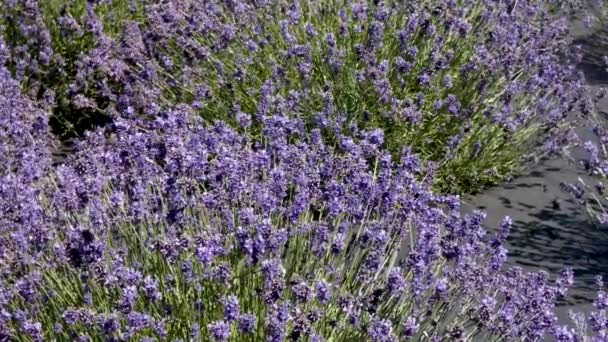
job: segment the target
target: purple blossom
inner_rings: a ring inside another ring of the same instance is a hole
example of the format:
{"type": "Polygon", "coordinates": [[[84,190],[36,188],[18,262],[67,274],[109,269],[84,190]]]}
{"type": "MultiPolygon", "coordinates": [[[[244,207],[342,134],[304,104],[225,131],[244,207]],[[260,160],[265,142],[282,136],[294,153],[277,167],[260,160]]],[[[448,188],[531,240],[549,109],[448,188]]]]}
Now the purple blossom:
{"type": "Polygon", "coordinates": [[[449,75],[445,75],[443,79],[443,83],[444,87],[448,89],[453,87],[453,77],[449,75]]]}
{"type": "Polygon", "coordinates": [[[368,332],[371,339],[375,342],[383,342],[396,341],[396,338],[393,333],[392,323],[387,320],[377,320],[372,322],[368,332]]]}
{"type": "MultiPolygon", "coordinates": [[[[519,3],[516,12],[506,15],[503,6],[485,6],[479,17],[465,6],[449,1],[436,13],[412,4],[406,8],[355,2],[349,10],[328,11],[291,3],[275,13],[270,2],[162,1],[142,9],[147,28],[128,20],[120,39],[107,36],[91,2],[85,23],[65,12],[58,27],[69,37],[93,37],[90,49],[73,58],[57,52],[35,1],[18,1],[15,32],[27,45],[0,43],[0,61],[12,70],[0,70],[0,225],[8,234],[0,234],[0,270],[9,285],[0,284],[0,332],[10,323],[35,338],[54,329],[29,320],[45,311],[22,303],[49,301],[68,331],[95,324],[105,336],[90,336],[75,330],[73,338],[146,339],[152,331],[161,339],[169,338],[229,340],[233,328],[277,341],[300,336],[341,339],[343,332],[380,342],[414,337],[433,322],[423,314],[453,303],[439,300],[452,293],[473,310],[462,317],[463,325],[444,322],[434,326],[438,335],[459,340],[474,329],[495,339],[538,340],[549,332],[567,339],[571,330],[555,326],[554,300],[573,282],[567,271],[553,285],[542,275],[505,268],[505,241],[511,223],[505,219],[495,240],[485,239],[481,214],[460,215],[458,198],[431,192],[435,174],[448,171],[443,162],[483,161],[493,141],[471,145],[472,133],[496,126],[515,132],[528,122],[557,122],[567,107],[592,112],[591,101],[572,101],[580,87],[569,70],[556,62],[566,29],[540,4],[519,3]],[[78,116],[96,110],[112,118],[108,126],[89,129],[66,158],[55,163],[50,154],[57,144],[48,125],[50,113],[59,104],[81,109],[78,116]],[[62,279],[84,294],[80,304],[35,274],[23,270],[85,275],[62,279]],[[492,33],[479,39],[469,23],[478,21],[492,25],[492,33]],[[459,55],[458,37],[465,37],[477,45],[473,54],[459,55]],[[195,310],[189,323],[174,320],[182,310],[184,297],[195,310]],[[439,136],[419,158],[412,153],[435,130],[439,136]],[[40,80],[65,79],[66,86],[36,89],[40,80]],[[310,17],[335,19],[336,27],[301,22],[310,17]],[[473,118],[483,118],[484,111],[497,122],[461,124],[473,118]],[[112,313],[99,313],[92,303],[108,303],[112,313]],[[393,318],[392,306],[412,309],[393,318]],[[241,309],[266,313],[264,317],[241,313],[241,309]],[[393,146],[396,137],[414,147],[393,146]],[[523,111],[519,99],[535,100],[523,111]],[[209,323],[217,307],[222,320],[209,323]],[[489,79],[519,79],[504,85],[489,79]],[[447,124],[426,127],[435,118],[447,124]],[[526,97],[539,92],[548,100],[526,97]],[[401,247],[407,247],[405,261],[400,258],[401,247]],[[97,280],[103,289],[89,286],[97,280]],[[200,323],[208,336],[200,336],[200,323]],[[354,89],[343,88],[345,79],[354,89]]],[[[557,151],[574,140],[568,131],[547,142],[547,151],[557,151]]],[[[598,313],[591,315],[592,327],[605,327],[605,317],[598,313]]],[[[602,288],[595,305],[602,310],[608,302],[602,288]]],[[[582,189],[569,189],[582,198],[582,189]]]]}
{"type": "Polygon", "coordinates": [[[146,276],[143,281],[143,290],[145,295],[147,299],[153,302],[157,301],[161,299],[162,299],[162,293],[159,291],[158,286],[158,281],[150,276],[146,276]]]}
{"type": "Polygon", "coordinates": [[[404,331],[404,335],[407,337],[412,337],[417,333],[419,326],[418,322],[416,318],[412,316],[411,316],[406,319],[406,320],[403,327],[404,331]]]}
{"type": "Polygon", "coordinates": [[[566,268],[561,272],[560,277],[556,280],[557,286],[557,290],[560,295],[564,296],[566,293],[568,289],[574,282],[574,274],[572,269],[570,268],[566,268]]]}
{"type": "Polygon", "coordinates": [[[431,77],[428,73],[424,72],[418,76],[418,82],[423,86],[428,86],[430,85],[431,77]]]}
{"type": "Polygon", "coordinates": [[[135,333],[140,331],[151,326],[151,317],[145,314],[133,311],[127,315],[127,322],[128,328],[131,333],[135,333]]]}
{"type": "Polygon", "coordinates": [[[297,301],[302,303],[306,303],[310,301],[313,295],[312,290],[305,282],[299,282],[291,287],[291,289],[297,301]]]}
{"type": "Polygon", "coordinates": [[[309,37],[313,37],[317,35],[317,32],[314,26],[315,25],[309,24],[306,25],[306,32],[309,37]]]}
{"type": "Polygon", "coordinates": [[[69,326],[76,325],[79,319],[79,314],[77,311],[71,310],[67,310],[63,312],[62,316],[65,323],[69,326]]]}
{"type": "Polygon", "coordinates": [[[316,298],[322,303],[327,303],[331,298],[331,290],[330,285],[326,282],[322,280],[317,282],[315,287],[316,293],[316,298]]]}
{"type": "Polygon", "coordinates": [[[247,313],[247,314],[240,315],[238,324],[240,332],[244,333],[245,334],[252,333],[255,329],[257,319],[255,315],[247,313]]]}
{"type": "Polygon", "coordinates": [[[102,317],[100,321],[101,328],[104,333],[108,335],[111,335],[120,330],[121,326],[121,325],[118,319],[119,318],[114,315],[107,315],[109,316],[102,317]]]}
{"type": "Polygon", "coordinates": [[[555,336],[556,341],[565,342],[573,342],[577,341],[576,336],[574,333],[573,329],[566,326],[561,326],[557,328],[554,334],[555,336]]]}
{"type": "Polygon", "coordinates": [[[336,39],[332,32],[325,35],[325,40],[328,45],[328,46],[332,47],[332,48],[336,46],[336,39]]]}
{"type": "Polygon", "coordinates": [[[390,293],[394,295],[398,295],[405,290],[406,286],[406,281],[401,274],[402,270],[399,268],[392,269],[387,280],[387,289],[390,293]]]}
{"type": "Polygon", "coordinates": [[[44,339],[42,329],[42,324],[39,322],[33,322],[27,321],[22,325],[22,329],[24,333],[28,335],[35,341],[43,341],[44,339]]]}
{"type": "Polygon", "coordinates": [[[236,321],[239,316],[239,302],[237,297],[235,296],[229,296],[224,299],[224,318],[227,322],[236,321]]]}
{"type": "Polygon", "coordinates": [[[229,339],[230,335],[230,327],[226,322],[222,321],[215,321],[217,322],[210,323],[208,326],[212,340],[220,342],[221,341],[226,341],[229,339]]]}

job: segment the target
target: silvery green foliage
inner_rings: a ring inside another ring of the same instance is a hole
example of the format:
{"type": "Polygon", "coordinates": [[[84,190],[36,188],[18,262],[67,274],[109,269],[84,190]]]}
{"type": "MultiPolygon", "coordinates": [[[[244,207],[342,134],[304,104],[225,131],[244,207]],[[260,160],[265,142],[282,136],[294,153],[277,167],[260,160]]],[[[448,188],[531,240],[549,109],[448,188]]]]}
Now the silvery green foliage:
{"type": "MultiPolygon", "coordinates": [[[[264,116],[261,142],[222,124],[207,125],[190,105],[179,105],[157,115],[153,120],[118,118],[112,127],[91,131],[61,165],[48,169],[49,155],[39,155],[37,162],[45,171],[34,180],[27,178],[31,169],[15,167],[7,171],[1,187],[12,189],[17,196],[3,196],[2,222],[11,222],[1,235],[0,331],[7,340],[40,341],[48,339],[107,340],[236,340],[246,335],[252,340],[356,340],[391,341],[399,339],[423,340],[483,338],[497,340],[538,340],[555,328],[554,302],[569,285],[568,277],[552,285],[546,274],[503,268],[506,252],[503,246],[511,223],[506,219],[497,237],[488,237],[481,226],[484,213],[459,214],[457,197],[433,195],[428,184],[417,180],[434,176],[407,148],[397,160],[381,148],[383,137],[380,131],[358,131],[356,140],[342,135],[336,145],[325,145],[318,129],[308,134],[302,121],[277,113],[264,116]],[[9,182],[12,177],[29,180],[22,185],[9,182]],[[21,196],[25,196],[30,204],[15,207],[21,196]]],[[[30,127],[31,113],[46,113],[18,94],[16,82],[4,77],[0,102],[21,101],[23,105],[14,109],[14,127],[30,127]]],[[[39,139],[25,144],[14,142],[9,147],[24,152],[39,139]]],[[[15,138],[19,141],[29,133],[23,128],[15,138]]],[[[45,114],[37,131],[44,132],[45,114]]],[[[28,154],[17,154],[16,165],[28,154]]]]}
{"type": "Polygon", "coordinates": [[[87,117],[105,119],[125,115],[156,115],[161,109],[179,103],[189,103],[209,122],[220,118],[235,127],[242,118],[250,119],[253,133],[262,128],[266,113],[279,111],[291,118],[302,118],[308,128],[319,128],[327,139],[335,139],[336,134],[348,132],[351,124],[367,129],[382,128],[385,133],[385,145],[396,157],[403,147],[410,145],[423,160],[438,162],[437,188],[446,191],[472,191],[505,177],[521,165],[522,150],[532,153],[559,152],[567,138],[549,140],[541,151],[530,147],[546,137],[566,137],[563,127],[567,112],[577,107],[583,85],[573,66],[581,56],[569,47],[566,3],[528,0],[524,1],[308,1],[154,1],[134,7],[125,0],[67,6],[57,14],[36,1],[7,1],[10,21],[6,35],[10,37],[8,65],[27,90],[38,98],[49,87],[58,93],[53,122],[65,129],[81,131],[80,121],[87,117]],[[113,17],[127,19],[113,26],[113,17]],[[57,20],[45,17],[46,12],[58,16],[57,20]],[[286,104],[279,109],[276,101],[286,104]]]}
{"type": "MultiPolygon", "coordinates": [[[[430,187],[450,169],[459,178],[457,166],[475,161],[474,174],[501,166],[497,153],[519,148],[536,126],[549,127],[562,122],[565,111],[574,107],[582,83],[556,61],[567,26],[537,1],[517,1],[517,7],[495,2],[443,2],[441,7],[407,4],[351,2],[323,7],[320,2],[158,1],[143,10],[145,22],[127,21],[120,39],[105,33],[98,14],[109,2],[89,3],[77,17],[65,10],[51,28],[44,20],[40,1],[1,1],[16,12],[6,44],[0,46],[0,114],[0,193],[0,340],[33,341],[225,340],[280,341],[289,339],[318,341],[483,340],[537,341],[551,334],[566,342],[588,334],[582,328],[557,327],[553,306],[573,282],[568,270],[553,284],[545,273],[503,268],[507,252],[504,246],[511,223],[507,217],[494,237],[482,229],[483,213],[460,214],[458,197],[433,194],[430,187]],[[109,114],[112,124],[86,132],[72,155],[58,165],[51,164],[50,112],[62,106],[109,114]],[[67,60],[52,42],[55,28],[68,37],[90,37],[92,44],[67,60]],[[417,152],[431,137],[435,145],[417,152]],[[43,83],[57,76],[61,85],[43,83]]],[[[554,134],[545,149],[553,153],[574,137],[554,134]]],[[[606,325],[596,324],[594,335],[603,336],[606,325]]]]}

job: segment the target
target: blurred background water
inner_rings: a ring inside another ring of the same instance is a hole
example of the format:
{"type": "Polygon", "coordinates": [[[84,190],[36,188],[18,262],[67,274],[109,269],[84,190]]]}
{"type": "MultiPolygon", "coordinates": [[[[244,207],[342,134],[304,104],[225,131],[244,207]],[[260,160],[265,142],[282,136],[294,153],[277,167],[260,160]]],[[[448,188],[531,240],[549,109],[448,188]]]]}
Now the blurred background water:
{"type": "MultiPolygon", "coordinates": [[[[585,311],[591,308],[591,304],[596,295],[595,276],[602,275],[608,279],[608,225],[604,226],[592,222],[588,214],[569,194],[562,190],[560,183],[576,183],[579,177],[588,184],[595,184],[594,178],[589,177],[581,165],[565,158],[553,158],[528,167],[523,174],[508,182],[485,191],[481,194],[464,198],[463,210],[481,209],[487,213],[486,226],[489,231],[496,229],[505,215],[511,216],[513,224],[507,247],[509,251],[508,265],[517,265],[530,270],[546,269],[554,279],[564,267],[572,267],[575,274],[575,282],[568,295],[560,303],[558,310],[559,320],[565,323],[568,319],[568,310],[585,311]]],[[[579,66],[593,90],[608,85],[608,73],[602,59],[602,55],[608,55],[608,24],[591,32],[582,25],[577,25],[575,44],[580,45],[584,53],[583,61],[579,66]]],[[[591,132],[592,122],[580,122],[577,129],[582,141],[593,140],[594,136],[591,132]]],[[[604,99],[599,105],[600,118],[608,118],[608,100],[604,99]]],[[[585,158],[586,154],[580,149],[574,149],[571,156],[575,160],[585,158]]]]}

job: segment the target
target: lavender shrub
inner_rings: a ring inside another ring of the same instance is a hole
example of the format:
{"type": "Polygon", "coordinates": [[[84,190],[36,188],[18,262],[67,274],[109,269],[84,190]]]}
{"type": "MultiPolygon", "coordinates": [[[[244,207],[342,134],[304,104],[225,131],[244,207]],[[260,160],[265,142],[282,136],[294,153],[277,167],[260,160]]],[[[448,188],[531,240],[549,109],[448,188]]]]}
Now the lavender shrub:
{"type": "Polygon", "coordinates": [[[0,30],[9,50],[5,64],[20,83],[24,91],[32,98],[43,99],[49,91],[54,95],[50,125],[54,134],[63,139],[80,135],[86,130],[96,125],[103,125],[111,120],[109,109],[120,89],[120,84],[115,80],[116,66],[103,68],[95,58],[106,58],[100,53],[105,49],[104,40],[118,38],[127,21],[137,19],[140,9],[137,2],[126,0],[98,1],[31,0],[2,0],[0,4],[0,30]]]}
{"type": "MultiPolygon", "coordinates": [[[[262,6],[239,2],[153,2],[136,21],[126,22],[121,40],[99,29],[106,2],[75,5],[90,22],[84,29],[92,44],[68,64],[76,74],[66,72],[37,1],[1,1],[24,22],[4,30],[7,39],[0,46],[0,90],[0,341],[76,340],[81,341],[180,340],[249,341],[322,340],[355,341],[439,340],[538,341],[551,334],[562,341],[591,338],[578,319],[576,329],[556,326],[554,303],[573,282],[568,270],[553,284],[547,274],[503,267],[507,252],[504,245],[511,223],[506,218],[496,236],[488,236],[482,227],[483,212],[460,215],[458,197],[433,194],[432,185],[445,184],[448,167],[459,177],[458,163],[469,143],[476,161],[486,153],[506,153],[539,127],[558,126],[581,85],[553,59],[563,27],[539,3],[520,1],[512,8],[488,2],[455,4],[435,7],[359,4],[323,8],[313,1],[300,2],[300,7],[262,6]],[[112,124],[87,132],[73,154],[57,166],[50,162],[55,143],[49,131],[50,112],[63,102],[80,109],[92,107],[112,117],[112,124]],[[508,131],[512,113],[506,103],[530,111],[508,131]],[[57,71],[66,88],[34,83],[57,71]],[[400,108],[419,120],[402,122],[391,116],[400,108]],[[409,18],[419,18],[407,36],[397,35],[397,26],[406,29],[409,18]],[[493,32],[478,50],[473,32],[493,32]],[[49,53],[49,68],[37,69],[33,63],[49,53]],[[472,26],[462,32],[453,28],[461,19],[472,26]],[[546,102],[525,96],[522,89],[531,89],[546,102]],[[490,151],[479,133],[498,144],[490,151]],[[438,142],[425,150],[420,142],[431,138],[438,142]],[[462,37],[463,49],[446,58],[462,37]],[[305,38],[311,47],[294,50],[305,38]]],[[[76,11],[62,13],[57,28],[80,36],[76,11]]],[[[593,334],[604,337],[606,324],[596,324],[593,334]]],[[[558,150],[563,141],[555,139],[548,150],[558,150]]]]}
{"type": "MultiPolygon", "coordinates": [[[[475,191],[516,171],[521,166],[522,156],[539,151],[531,147],[548,136],[561,135],[566,129],[565,114],[575,107],[583,86],[572,66],[578,55],[570,53],[566,7],[581,8],[575,1],[419,1],[409,2],[387,1],[196,1],[186,0],[146,2],[145,7],[127,6],[124,0],[85,4],[80,0],[62,16],[18,11],[13,20],[23,25],[13,25],[19,40],[11,39],[8,63],[24,84],[43,83],[49,75],[60,75],[61,104],[74,114],[92,112],[112,118],[130,114],[156,115],[162,108],[169,108],[177,103],[189,103],[209,122],[219,118],[238,128],[241,120],[251,121],[249,132],[261,137],[266,113],[278,111],[291,118],[301,118],[308,129],[318,128],[330,144],[339,143],[340,134],[349,134],[351,124],[370,130],[381,128],[385,132],[384,145],[397,157],[404,146],[411,146],[423,160],[437,162],[436,188],[448,192],[475,191]],[[49,44],[49,21],[60,31],[75,32],[89,37],[90,46],[71,60],[70,73],[61,49],[49,44]],[[121,29],[106,33],[108,12],[115,6],[122,21],[121,29]],[[51,67],[38,70],[42,58],[51,67]],[[276,102],[287,104],[278,109],[276,102]]],[[[37,4],[31,0],[8,1],[19,9],[37,4]]],[[[74,119],[65,118],[65,126],[74,119]]]]}
{"type": "Polygon", "coordinates": [[[182,104],[162,112],[153,120],[117,118],[113,127],[91,131],[77,147],[77,152],[55,168],[50,167],[47,112],[19,94],[18,84],[1,69],[2,145],[7,157],[1,180],[0,285],[0,340],[23,341],[67,340],[90,341],[172,340],[257,341],[325,341],[470,340],[477,337],[487,340],[535,341],[555,330],[554,302],[572,282],[568,272],[553,285],[545,273],[527,273],[518,268],[503,269],[510,221],[506,219],[497,235],[489,238],[481,226],[484,214],[478,211],[461,217],[456,197],[435,195],[429,190],[433,175],[407,148],[398,160],[380,148],[382,140],[380,132],[358,131],[359,143],[347,136],[338,137],[339,145],[325,145],[318,129],[308,134],[302,121],[279,113],[265,117],[260,141],[241,134],[222,123],[207,125],[191,106],[182,104]]]}

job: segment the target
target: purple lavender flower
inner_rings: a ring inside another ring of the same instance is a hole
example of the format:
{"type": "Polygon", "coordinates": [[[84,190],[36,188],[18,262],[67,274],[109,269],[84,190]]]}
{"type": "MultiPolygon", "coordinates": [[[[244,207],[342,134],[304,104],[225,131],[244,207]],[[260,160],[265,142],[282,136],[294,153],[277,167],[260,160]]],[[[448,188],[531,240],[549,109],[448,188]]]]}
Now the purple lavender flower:
{"type": "Polygon", "coordinates": [[[326,43],[332,48],[336,46],[336,39],[333,33],[328,33],[327,35],[326,33],[325,39],[326,43]]]}
{"type": "Polygon", "coordinates": [[[268,281],[272,281],[273,280],[281,277],[283,272],[281,264],[279,260],[265,260],[262,264],[262,270],[266,280],[268,281]]]}
{"type": "Polygon", "coordinates": [[[127,318],[127,324],[128,328],[131,333],[135,333],[140,331],[151,326],[151,321],[152,323],[151,317],[145,314],[138,312],[133,311],[128,313],[127,318]]]}
{"type": "Polygon", "coordinates": [[[453,87],[453,77],[449,75],[445,75],[443,79],[443,84],[445,88],[449,89],[453,87]]]}
{"type": "Polygon", "coordinates": [[[359,21],[363,21],[367,16],[368,7],[367,4],[358,2],[352,4],[352,11],[354,20],[359,21]]]}
{"type": "Polygon", "coordinates": [[[317,282],[315,287],[316,293],[316,298],[322,303],[327,303],[331,298],[331,292],[330,285],[326,282],[322,280],[317,282]]]}
{"type": "Polygon", "coordinates": [[[228,322],[236,321],[239,316],[239,302],[237,297],[232,295],[227,297],[224,300],[224,319],[228,322]]]}
{"type": "Polygon", "coordinates": [[[398,71],[402,74],[406,74],[410,72],[412,68],[412,64],[408,62],[404,59],[402,57],[398,56],[395,61],[395,65],[398,71]]]}
{"type": "Polygon", "coordinates": [[[438,280],[435,286],[435,289],[438,295],[442,296],[446,294],[449,288],[449,285],[446,278],[442,278],[438,280]]]}
{"type": "MultiPolygon", "coordinates": [[[[451,303],[437,299],[452,293],[473,308],[462,324],[433,324],[438,336],[458,339],[475,329],[496,339],[537,340],[557,329],[552,310],[557,294],[571,282],[566,274],[555,286],[544,277],[504,268],[506,223],[494,241],[485,239],[481,214],[460,216],[457,199],[432,193],[433,177],[449,171],[441,161],[455,156],[448,165],[485,160],[486,151],[470,146],[475,133],[492,127],[516,130],[527,122],[555,121],[569,107],[590,111],[589,103],[570,101],[580,87],[570,81],[572,74],[552,60],[562,43],[553,42],[565,29],[542,5],[520,3],[511,15],[501,6],[486,6],[480,15],[451,0],[440,9],[425,9],[417,5],[352,3],[352,10],[287,4],[276,13],[269,2],[161,1],[143,9],[146,31],[136,22],[127,22],[120,40],[106,35],[94,17],[86,26],[66,13],[61,29],[71,34],[90,28],[94,46],[75,61],[60,61],[34,2],[17,0],[24,24],[15,26],[42,55],[35,62],[19,44],[1,44],[0,59],[20,81],[15,81],[2,69],[0,94],[0,123],[0,226],[11,234],[0,234],[0,270],[13,286],[0,291],[0,332],[9,319],[37,333],[29,317],[37,313],[14,298],[42,299],[56,305],[68,330],[95,323],[110,338],[134,339],[152,331],[161,338],[197,339],[201,323],[212,340],[229,340],[233,322],[244,333],[256,332],[273,341],[304,336],[343,338],[345,333],[382,342],[416,336],[433,323],[423,313],[451,303]],[[92,129],[78,142],[74,152],[56,166],[50,161],[51,139],[46,110],[62,102],[111,115],[111,125],[92,129]],[[90,273],[88,280],[66,277],[65,281],[118,310],[108,315],[95,313],[93,306],[66,308],[60,290],[42,281],[33,281],[21,270],[35,268],[42,271],[90,273]],[[48,68],[70,82],[54,94],[34,86],[48,68]],[[175,293],[196,295],[191,330],[175,319],[183,299],[175,293]],[[401,145],[388,152],[397,138],[400,144],[425,142],[430,131],[442,136],[419,159],[401,145]],[[547,101],[532,101],[525,114],[518,102],[527,103],[527,94],[543,94],[547,101]],[[218,287],[229,290],[227,297],[198,296],[218,287]],[[44,94],[46,105],[20,95],[31,84],[32,99],[44,94]],[[469,39],[474,53],[460,53],[462,35],[469,39]],[[330,20],[316,28],[301,21],[312,17],[330,20]],[[104,291],[85,287],[92,278],[104,285],[104,291]],[[222,320],[209,323],[213,309],[219,307],[222,320]],[[393,317],[392,307],[411,308],[400,317],[393,317]],[[266,313],[265,318],[239,312],[244,309],[266,313]],[[491,34],[478,39],[486,23],[492,26],[491,34]],[[407,260],[399,260],[400,247],[408,247],[407,260]],[[438,158],[439,172],[424,160],[438,158]],[[483,121],[483,110],[498,121],[483,121]],[[488,80],[505,77],[507,84],[488,80]],[[364,118],[361,125],[350,117],[364,118]],[[482,23],[473,30],[469,22],[482,23]]],[[[550,146],[558,150],[570,138],[559,136],[550,146]]],[[[605,294],[599,294],[598,307],[605,307],[605,294]]],[[[595,315],[596,326],[604,325],[601,315],[595,315]]]]}
{"type": "Polygon", "coordinates": [[[27,321],[22,325],[22,329],[24,333],[28,335],[35,341],[43,341],[44,339],[42,329],[42,324],[39,322],[33,322],[27,321]]]}
{"type": "Polygon", "coordinates": [[[71,310],[65,310],[62,314],[62,316],[64,320],[65,323],[69,326],[76,324],[78,324],[77,323],[79,319],[79,314],[77,311],[71,310]]]}
{"type": "Polygon", "coordinates": [[[561,272],[560,276],[556,281],[558,293],[563,296],[565,295],[568,289],[574,282],[574,274],[572,269],[570,268],[566,268],[561,272]]]}
{"type": "Polygon", "coordinates": [[[137,298],[137,290],[135,286],[131,285],[126,287],[122,290],[122,293],[120,301],[118,305],[119,309],[124,310],[122,311],[128,312],[133,309],[135,302],[137,298]]]}
{"type": "Polygon", "coordinates": [[[416,318],[412,316],[411,316],[406,319],[406,320],[403,327],[404,331],[404,335],[407,337],[412,337],[417,333],[419,326],[419,325],[416,318]]]}
{"type": "Polygon", "coordinates": [[[448,94],[446,102],[447,102],[448,112],[453,115],[457,115],[459,113],[461,106],[460,102],[457,99],[453,94],[448,94]]]}
{"type": "Polygon", "coordinates": [[[306,32],[309,37],[313,37],[317,35],[317,32],[314,26],[315,25],[309,24],[306,25],[306,32]]]}
{"type": "Polygon", "coordinates": [[[503,245],[498,245],[495,249],[495,250],[491,257],[490,262],[490,268],[495,271],[498,271],[502,266],[505,262],[507,258],[507,249],[502,246],[503,245]]]}
{"type": "Polygon", "coordinates": [[[100,327],[101,325],[101,330],[107,335],[111,335],[120,330],[121,326],[120,322],[116,316],[114,315],[110,315],[102,317],[101,316],[100,327]]]}
{"type": "Polygon", "coordinates": [[[577,339],[573,329],[566,326],[561,326],[556,328],[556,330],[554,334],[556,341],[565,342],[572,342],[577,341],[577,339]]]}
{"type": "Polygon", "coordinates": [[[430,85],[431,77],[428,73],[424,72],[418,76],[418,81],[421,85],[425,86],[429,86],[430,85]]]}
{"type": "Polygon", "coordinates": [[[245,334],[251,333],[255,330],[256,322],[257,319],[255,315],[247,313],[246,314],[242,314],[239,318],[239,320],[238,324],[240,332],[244,333],[245,334]]]}
{"type": "Polygon", "coordinates": [[[398,295],[405,290],[406,282],[401,273],[403,271],[399,268],[396,268],[391,271],[387,280],[387,286],[386,284],[387,289],[390,293],[394,295],[398,295]]]}
{"type": "Polygon", "coordinates": [[[165,321],[163,320],[156,320],[153,324],[153,329],[156,334],[161,338],[166,338],[166,337],[168,333],[166,327],[165,321]]]}
{"type": "Polygon", "coordinates": [[[143,281],[143,292],[147,299],[153,302],[157,301],[161,299],[162,299],[162,293],[159,291],[158,286],[158,281],[150,276],[146,276],[143,281]]]}
{"type": "Polygon", "coordinates": [[[250,52],[256,52],[258,48],[258,44],[257,44],[252,40],[251,39],[247,41],[246,44],[247,47],[250,52]]]}
{"type": "Polygon", "coordinates": [[[217,341],[219,342],[228,340],[230,336],[230,327],[226,322],[222,321],[215,321],[217,322],[210,323],[208,326],[209,332],[210,330],[210,336],[213,341],[217,341]]]}
{"type": "Polygon", "coordinates": [[[375,342],[384,342],[395,341],[397,340],[393,333],[392,323],[387,320],[376,320],[372,322],[368,332],[371,339],[375,342]]]}

